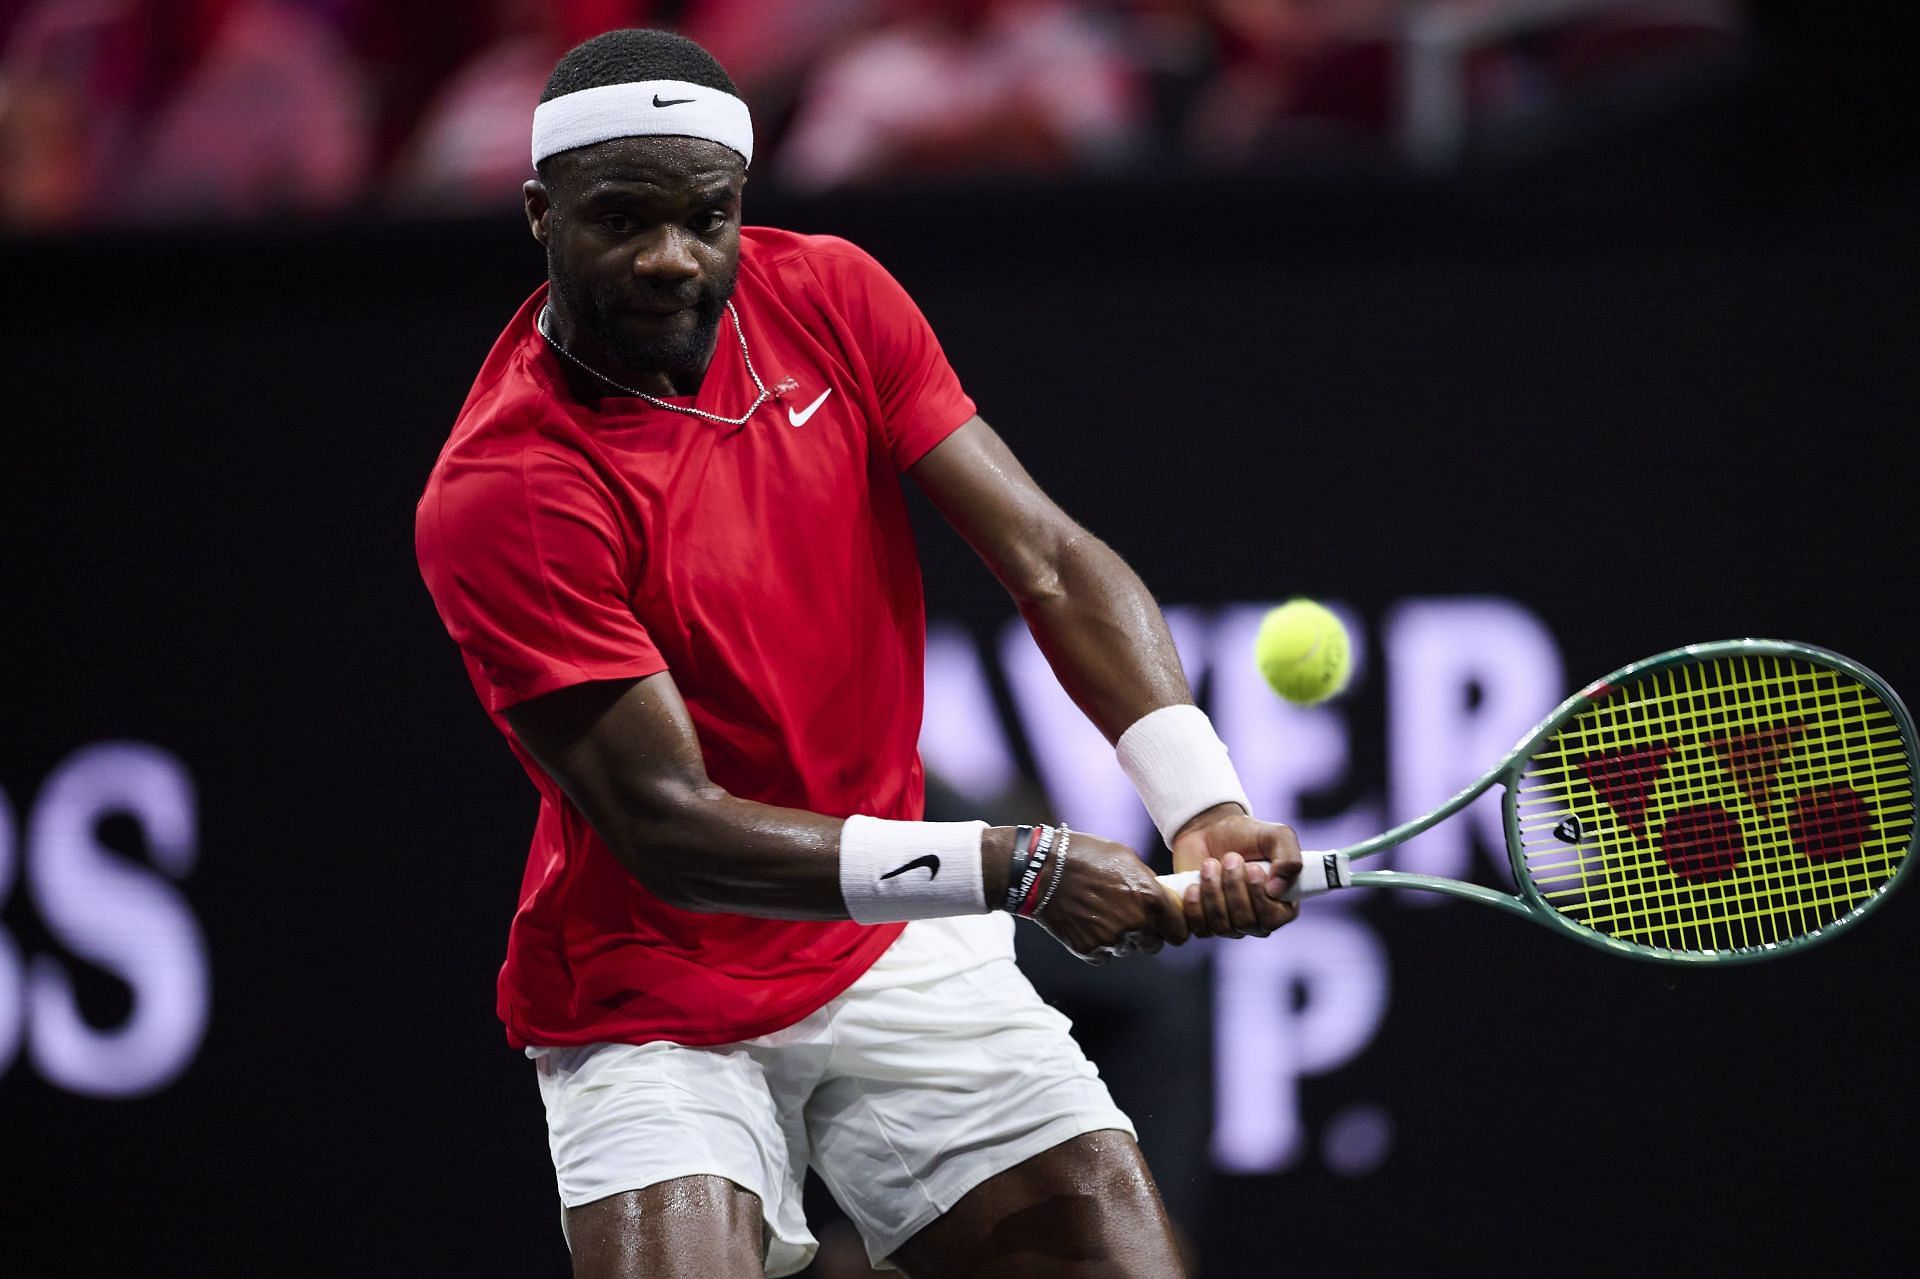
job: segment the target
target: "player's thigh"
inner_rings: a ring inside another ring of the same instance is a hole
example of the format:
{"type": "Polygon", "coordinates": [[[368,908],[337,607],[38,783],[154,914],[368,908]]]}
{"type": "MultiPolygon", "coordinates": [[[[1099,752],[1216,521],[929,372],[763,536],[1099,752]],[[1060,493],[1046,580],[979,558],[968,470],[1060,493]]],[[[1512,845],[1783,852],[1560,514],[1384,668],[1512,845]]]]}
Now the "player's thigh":
{"type": "MultiPolygon", "coordinates": [[[[1107,1191],[1072,1204],[1075,1214],[1096,1206],[1119,1219],[1165,1222],[1131,1138],[1132,1127],[1073,1038],[1067,1019],[1044,1002],[1011,960],[1003,928],[991,938],[970,935],[993,921],[981,916],[978,921],[929,920],[911,925],[895,951],[920,947],[922,964],[904,967],[920,979],[897,986],[858,986],[841,1000],[835,1017],[833,1067],[808,1101],[806,1116],[812,1164],[857,1227],[874,1260],[897,1257],[904,1245],[992,1182],[1008,1189],[1052,1184],[1055,1166],[1074,1167],[1087,1187],[1114,1170],[1116,1189],[1149,1187],[1144,1207],[1107,1191]],[[1033,1161],[1061,1146],[1095,1160],[1100,1177],[1087,1181],[1087,1168],[1061,1154],[1033,1161]],[[971,964],[943,968],[942,955],[971,964]]],[[[1179,1272],[1160,1267],[1156,1279],[1179,1272]]],[[[1139,1250],[1114,1248],[1119,1257],[1139,1250]]]]}
{"type": "Polygon", "coordinates": [[[700,1174],[617,1194],[566,1210],[566,1228],[576,1279],[762,1279],[765,1248],[763,1214],[759,1197],[723,1177],[700,1174]]]}
{"type": "Polygon", "coordinates": [[[979,1184],[951,1209],[895,1250],[892,1260],[911,1279],[957,1279],[988,1274],[1013,1279],[1172,1279],[1186,1274],[1169,1220],[1134,1138],[1123,1132],[1108,1130],[1075,1136],[979,1184]]]}
{"type": "Polygon", "coordinates": [[[806,1091],[777,1080],[760,1050],[751,1044],[695,1048],[666,1043],[605,1044],[547,1051],[538,1062],[540,1089],[546,1107],[549,1141],[570,1243],[578,1257],[584,1240],[596,1253],[582,1273],[700,1273],[696,1270],[620,1269],[618,1259],[640,1257],[684,1220],[693,1234],[675,1233],[671,1253],[661,1253],[661,1264],[676,1256],[687,1238],[750,1242],[751,1273],[789,1274],[804,1268],[816,1247],[801,1210],[806,1136],[798,1113],[806,1091]],[[734,1219],[744,1211],[755,1225],[741,1226],[734,1219]]]}

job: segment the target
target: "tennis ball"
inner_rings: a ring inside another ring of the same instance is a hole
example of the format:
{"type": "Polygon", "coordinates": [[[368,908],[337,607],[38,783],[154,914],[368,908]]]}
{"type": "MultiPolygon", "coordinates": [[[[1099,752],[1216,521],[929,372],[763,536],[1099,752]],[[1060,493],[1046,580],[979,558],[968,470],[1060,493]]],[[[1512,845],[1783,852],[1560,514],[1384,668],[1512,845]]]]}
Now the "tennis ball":
{"type": "Polygon", "coordinates": [[[1348,634],[1339,619],[1323,605],[1308,599],[1296,598],[1270,610],[1262,620],[1255,642],[1255,661],[1266,682],[1282,697],[1297,704],[1308,705],[1326,700],[1344,690],[1351,673],[1352,655],[1348,634]]]}

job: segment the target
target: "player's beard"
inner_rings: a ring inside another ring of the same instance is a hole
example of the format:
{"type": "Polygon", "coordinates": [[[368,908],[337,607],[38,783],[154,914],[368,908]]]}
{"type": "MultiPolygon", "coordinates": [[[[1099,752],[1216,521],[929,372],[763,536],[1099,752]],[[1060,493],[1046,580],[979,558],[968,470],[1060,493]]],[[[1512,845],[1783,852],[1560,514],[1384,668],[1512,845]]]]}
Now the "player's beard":
{"type": "Polygon", "coordinates": [[[607,370],[608,374],[696,376],[705,371],[720,319],[737,281],[738,261],[734,261],[724,277],[711,278],[690,301],[672,295],[662,299],[671,302],[685,301],[694,314],[694,324],[688,329],[652,337],[637,335],[618,321],[618,314],[632,298],[576,283],[555,280],[552,288],[567,313],[610,359],[614,367],[607,370]]]}

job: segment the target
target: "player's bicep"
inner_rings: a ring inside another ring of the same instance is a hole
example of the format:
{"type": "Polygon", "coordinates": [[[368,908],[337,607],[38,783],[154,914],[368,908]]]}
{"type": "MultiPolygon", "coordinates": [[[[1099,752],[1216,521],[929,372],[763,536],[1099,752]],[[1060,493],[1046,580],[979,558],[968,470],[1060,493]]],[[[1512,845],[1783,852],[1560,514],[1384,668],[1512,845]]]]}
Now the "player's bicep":
{"type": "MultiPolygon", "coordinates": [[[[504,713],[517,739],[624,861],[711,789],[691,719],[669,673],[661,672],[642,679],[593,682],[572,686],[512,707],[504,713]]],[[[629,867],[645,880],[643,868],[629,867]]]]}
{"type": "Polygon", "coordinates": [[[1055,574],[1060,554],[1084,533],[1034,481],[1002,439],[979,416],[974,416],[932,449],[908,472],[938,510],[1016,596],[1045,590],[1055,574]]]}

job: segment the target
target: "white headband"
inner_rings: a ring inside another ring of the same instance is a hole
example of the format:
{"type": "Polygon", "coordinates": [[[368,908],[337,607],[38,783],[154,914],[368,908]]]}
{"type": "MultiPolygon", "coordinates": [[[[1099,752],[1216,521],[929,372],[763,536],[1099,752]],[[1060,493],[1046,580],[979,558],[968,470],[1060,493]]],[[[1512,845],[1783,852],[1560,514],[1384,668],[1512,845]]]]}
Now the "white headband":
{"type": "Polygon", "coordinates": [[[750,164],[754,145],[748,107],[740,98],[709,87],[676,80],[653,80],[586,88],[542,102],[535,108],[532,130],[532,156],[535,166],[552,154],[617,138],[640,136],[686,136],[712,141],[736,151],[750,164]]]}

